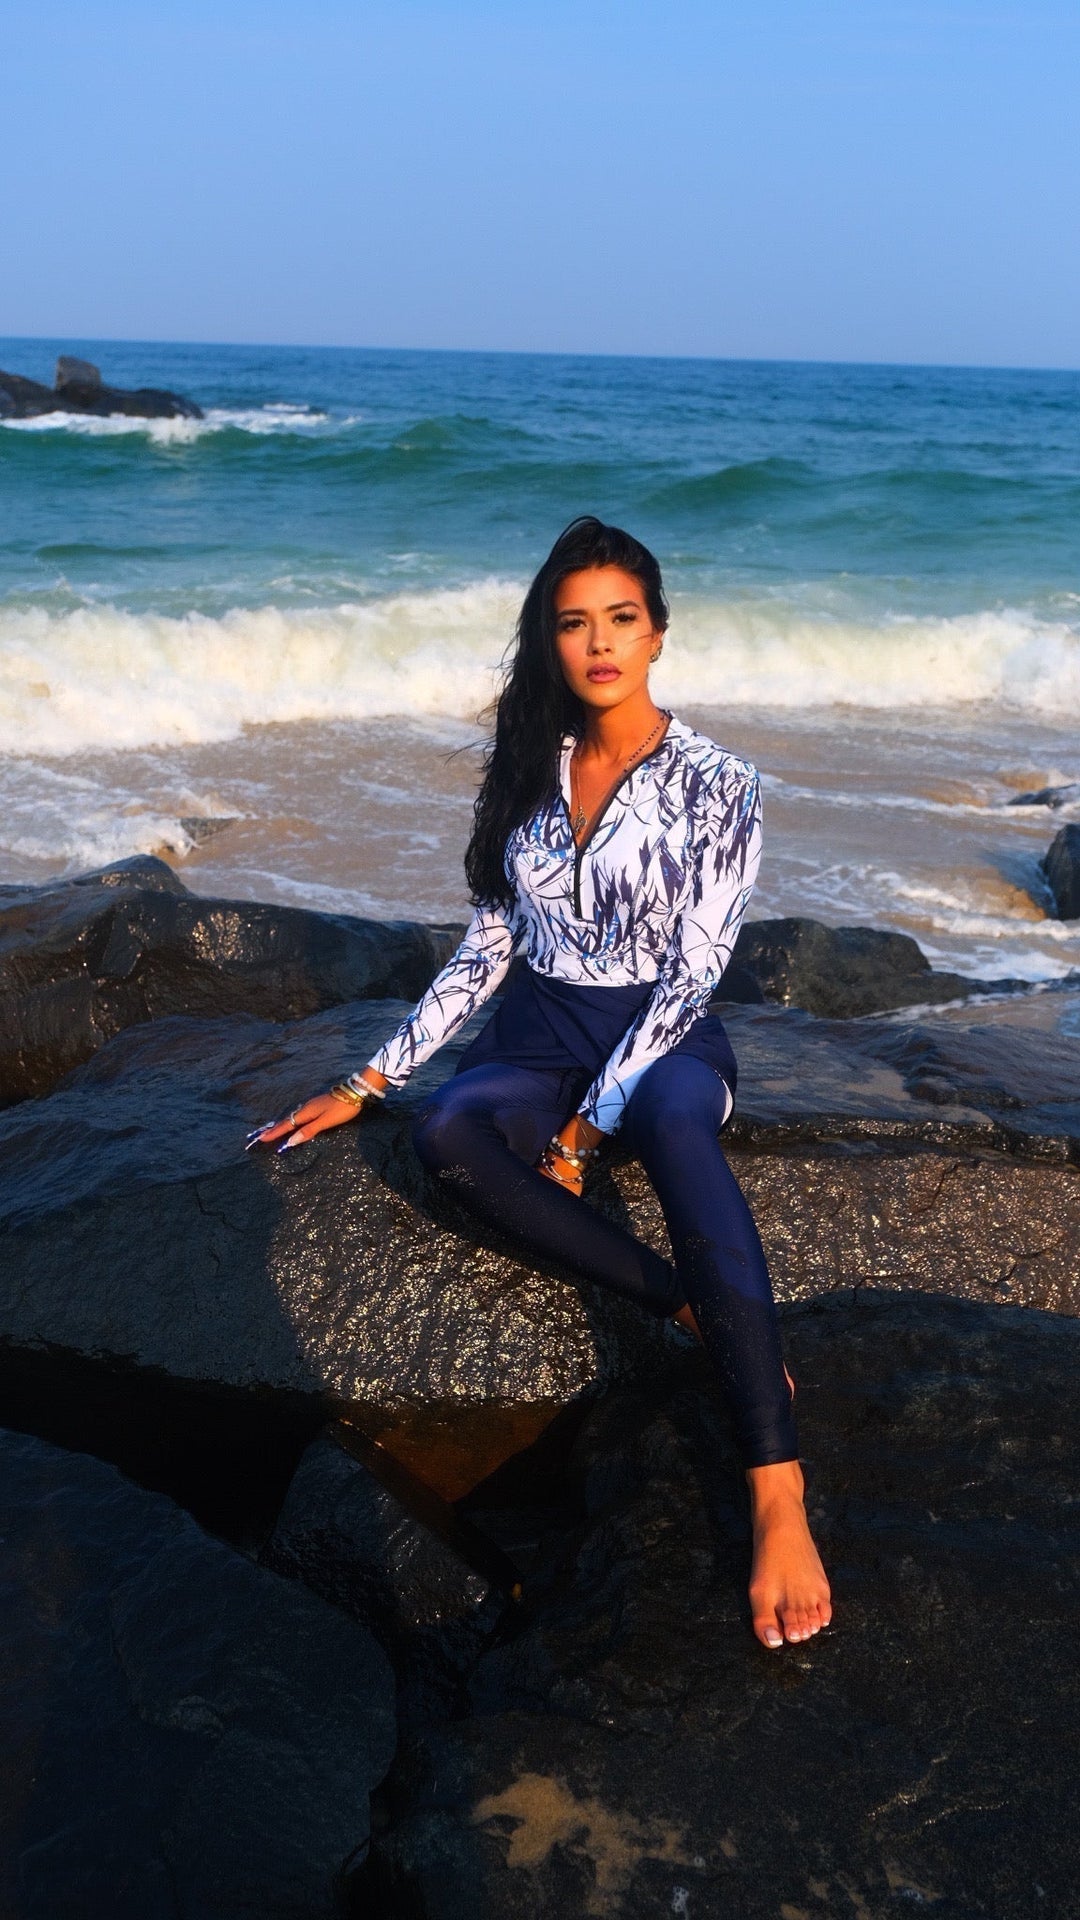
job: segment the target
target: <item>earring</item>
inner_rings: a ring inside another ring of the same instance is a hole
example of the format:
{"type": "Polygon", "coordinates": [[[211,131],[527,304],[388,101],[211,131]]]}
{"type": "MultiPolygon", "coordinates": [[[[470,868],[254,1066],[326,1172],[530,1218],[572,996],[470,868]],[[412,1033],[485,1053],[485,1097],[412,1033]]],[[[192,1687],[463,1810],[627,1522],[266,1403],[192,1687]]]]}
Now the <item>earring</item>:
{"type": "Polygon", "coordinates": [[[656,651],[650,655],[650,663],[654,663],[659,659],[663,649],[662,650],[662,645],[656,649],[656,651]]]}

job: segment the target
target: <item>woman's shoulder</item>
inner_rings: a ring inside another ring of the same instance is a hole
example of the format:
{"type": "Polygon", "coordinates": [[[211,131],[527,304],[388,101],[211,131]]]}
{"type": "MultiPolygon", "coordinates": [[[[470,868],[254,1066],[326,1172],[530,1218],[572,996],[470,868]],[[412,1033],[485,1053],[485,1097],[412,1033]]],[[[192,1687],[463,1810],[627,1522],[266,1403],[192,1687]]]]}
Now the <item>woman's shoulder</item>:
{"type": "Polygon", "coordinates": [[[671,746],[674,766],[701,782],[710,794],[730,793],[733,787],[751,787],[758,783],[758,773],[754,764],[673,716],[668,728],[667,739],[671,746]]]}

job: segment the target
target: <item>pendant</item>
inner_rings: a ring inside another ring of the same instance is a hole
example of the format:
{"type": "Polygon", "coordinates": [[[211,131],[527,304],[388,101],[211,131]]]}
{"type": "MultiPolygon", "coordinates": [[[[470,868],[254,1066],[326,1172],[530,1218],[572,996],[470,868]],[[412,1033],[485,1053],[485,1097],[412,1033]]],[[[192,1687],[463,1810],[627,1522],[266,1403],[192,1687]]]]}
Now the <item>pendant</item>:
{"type": "Polygon", "coordinates": [[[572,832],[576,836],[584,827],[586,823],[587,817],[583,809],[579,808],[578,812],[574,815],[571,821],[572,832]]]}

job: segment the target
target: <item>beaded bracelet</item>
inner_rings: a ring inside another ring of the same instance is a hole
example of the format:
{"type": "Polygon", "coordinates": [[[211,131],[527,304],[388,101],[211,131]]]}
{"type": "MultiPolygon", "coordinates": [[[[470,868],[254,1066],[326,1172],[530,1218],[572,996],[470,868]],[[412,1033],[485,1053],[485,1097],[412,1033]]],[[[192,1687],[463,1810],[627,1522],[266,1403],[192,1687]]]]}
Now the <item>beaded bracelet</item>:
{"type": "Polygon", "coordinates": [[[537,1163],[538,1170],[542,1171],[545,1175],[568,1190],[577,1191],[572,1183],[562,1178],[555,1166],[553,1157],[545,1147],[537,1163]]]}
{"type": "Polygon", "coordinates": [[[554,1153],[573,1167],[576,1172],[583,1174],[591,1161],[598,1157],[599,1147],[587,1147],[571,1148],[561,1141],[558,1135],[553,1135],[547,1144],[546,1153],[554,1153]]]}
{"type": "Polygon", "coordinates": [[[361,1093],[362,1097],[372,1097],[380,1100],[386,1098],[386,1089],[377,1087],[363,1079],[362,1073],[354,1072],[348,1076],[344,1084],[356,1091],[361,1093]]]}

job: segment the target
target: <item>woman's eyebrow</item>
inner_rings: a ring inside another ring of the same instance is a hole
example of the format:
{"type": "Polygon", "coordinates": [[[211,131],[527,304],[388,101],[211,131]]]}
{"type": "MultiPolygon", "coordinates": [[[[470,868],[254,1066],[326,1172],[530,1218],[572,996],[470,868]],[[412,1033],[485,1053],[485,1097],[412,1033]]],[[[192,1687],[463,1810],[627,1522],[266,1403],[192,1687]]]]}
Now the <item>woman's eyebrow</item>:
{"type": "MultiPolygon", "coordinates": [[[[641,603],[633,599],[629,599],[609,604],[603,610],[610,613],[617,611],[624,607],[636,608],[640,609],[641,603]]],[[[557,617],[562,618],[568,615],[582,616],[588,612],[588,608],[577,608],[570,607],[559,609],[557,617]]]]}

